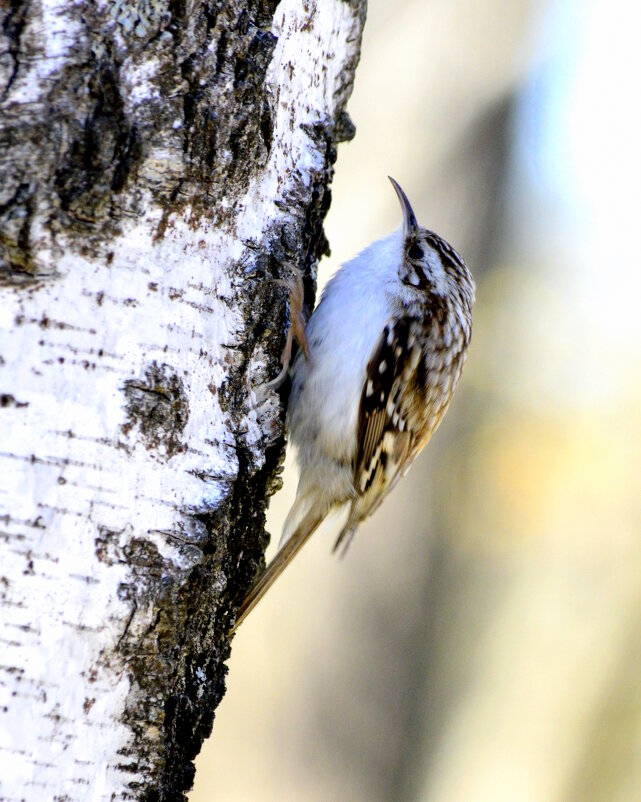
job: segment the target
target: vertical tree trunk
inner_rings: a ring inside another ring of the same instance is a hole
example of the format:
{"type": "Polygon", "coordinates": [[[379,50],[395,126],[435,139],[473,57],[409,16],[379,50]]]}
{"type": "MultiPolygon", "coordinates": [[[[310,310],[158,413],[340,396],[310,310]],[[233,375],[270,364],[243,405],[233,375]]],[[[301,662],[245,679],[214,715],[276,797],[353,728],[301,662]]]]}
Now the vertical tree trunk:
{"type": "Polygon", "coordinates": [[[193,780],[193,760],[212,725],[214,709],[223,694],[230,616],[263,560],[265,498],[274,490],[283,450],[283,408],[278,396],[262,386],[278,372],[286,317],[284,291],[272,279],[287,275],[290,263],[305,269],[308,300],[313,298],[316,263],[327,247],[322,228],[337,143],[354,132],[344,109],[353,83],[364,19],[364,0],[259,0],[219,2],[97,2],[57,0],[13,0],[2,5],[0,44],[0,768],[0,800],[181,799],[193,780]]]}

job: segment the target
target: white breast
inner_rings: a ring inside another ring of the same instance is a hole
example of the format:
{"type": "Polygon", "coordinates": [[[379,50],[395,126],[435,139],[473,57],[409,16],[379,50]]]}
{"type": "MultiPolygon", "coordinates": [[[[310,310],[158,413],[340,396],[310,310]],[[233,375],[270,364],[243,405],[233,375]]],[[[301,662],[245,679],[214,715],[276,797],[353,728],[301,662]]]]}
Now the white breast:
{"type": "Polygon", "coordinates": [[[298,448],[308,451],[302,460],[325,457],[344,463],[351,463],[356,445],[356,433],[360,400],[368,363],[377,342],[391,314],[388,289],[398,284],[398,268],[402,240],[401,231],[372,244],[355,258],[340,268],[328,284],[319,303],[309,321],[306,330],[310,353],[309,362],[300,353],[294,364],[292,390],[289,404],[288,417],[291,436],[298,448]]]}

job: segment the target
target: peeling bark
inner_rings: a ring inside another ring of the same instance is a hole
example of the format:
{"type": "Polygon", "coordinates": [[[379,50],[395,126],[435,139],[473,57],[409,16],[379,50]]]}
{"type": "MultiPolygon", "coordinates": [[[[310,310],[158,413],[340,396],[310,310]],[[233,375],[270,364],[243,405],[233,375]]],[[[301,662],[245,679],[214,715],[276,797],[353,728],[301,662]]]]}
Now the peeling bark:
{"type": "Polygon", "coordinates": [[[282,400],[263,385],[278,372],[286,319],[285,293],[273,279],[287,276],[289,263],[304,268],[308,303],[314,298],[316,262],[328,250],[323,228],[337,143],[355,133],[345,109],[358,59],[365,1],[252,0],[210,3],[12,0],[0,10],[0,634],[0,799],[111,799],[182,800],[193,779],[193,762],[223,694],[230,617],[263,561],[265,501],[277,486],[284,445],[282,400]]]}

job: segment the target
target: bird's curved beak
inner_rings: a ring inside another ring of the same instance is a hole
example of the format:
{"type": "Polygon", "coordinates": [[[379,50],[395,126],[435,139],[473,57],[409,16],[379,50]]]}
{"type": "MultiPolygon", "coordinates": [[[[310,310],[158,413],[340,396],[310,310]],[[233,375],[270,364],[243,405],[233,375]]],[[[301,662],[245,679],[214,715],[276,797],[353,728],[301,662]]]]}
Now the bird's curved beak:
{"type": "Polygon", "coordinates": [[[400,185],[390,176],[388,176],[389,179],[396,192],[401,206],[403,217],[403,222],[404,236],[406,239],[408,235],[418,227],[417,220],[407,197],[400,185]]]}

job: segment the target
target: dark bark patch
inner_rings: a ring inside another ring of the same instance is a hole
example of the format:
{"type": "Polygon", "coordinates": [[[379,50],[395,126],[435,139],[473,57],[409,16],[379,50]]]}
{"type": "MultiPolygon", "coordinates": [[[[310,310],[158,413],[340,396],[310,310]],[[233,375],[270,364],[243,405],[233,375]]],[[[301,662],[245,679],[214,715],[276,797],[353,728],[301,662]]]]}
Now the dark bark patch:
{"type": "Polygon", "coordinates": [[[33,186],[30,182],[24,181],[17,186],[12,194],[4,203],[0,204],[0,287],[4,284],[24,284],[33,280],[37,271],[32,257],[31,240],[31,227],[34,210],[33,186]]]}
{"type": "MultiPolygon", "coordinates": [[[[265,77],[276,43],[276,37],[270,32],[272,4],[253,1],[246,4],[230,4],[191,21],[198,46],[188,50],[180,65],[181,75],[188,88],[182,95],[182,149],[184,156],[183,184],[179,195],[171,197],[171,212],[187,202],[195,213],[191,218],[192,223],[204,216],[220,222],[225,213],[219,201],[223,196],[237,197],[243,193],[253,175],[266,164],[272,144],[274,115],[265,87],[265,77]]],[[[180,17],[178,9],[172,6],[172,11],[176,16],[169,28],[178,42],[180,17]]],[[[178,55],[183,48],[177,47],[178,55]]]]}
{"type": "Polygon", "coordinates": [[[84,120],[77,121],[64,163],[56,172],[54,186],[60,200],[61,208],[73,219],[80,221],[84,224],[97,222],[102,215],[102,210],[112,193],[119,193],[125,186],[127,179],[142,155],[142,146],[138,130],[127,120],[120,91],[120,83],[116,65],[108,59],[103,59],[89,79],[86,91],[90,104],[90,111],[84,120]]]}
{"type": "Polygon", "coordinates": [[[20,63],[19,55],[20,51],[20,43],[26,20],[28,4],[22,0],[9,0],[5,7],[1,22],[2,33],[6,44],[6,57],[3,61],[2,79],[4,79],[4,85],[0,85],[0,103],[5,99],[17,76],[20,63]]]}
{"type": "Polygon", "coordinates": [[[107,565],[112,566],[118,563],[124,563],[125,559],[120,544],[127,530],[126,529],[114,530],[104,526],[99,526],[98,535],[95,539],[95,552],[97,559],[107,565]]]}
{"type": "Polygon", "coordinates": [[[145,368],[143,378],[125,381],[122,389],[126,400],[125,407],[126,421],[122,428],[123,432],[128,435],[133,431],[138,431],[143,442],[150,451],[156,451],[169,458],[187,448],[180,439],[189,416],[189,408],[188,399],[181,379],[171,366],[154,362],[145,368]]]}
{"type": "Polygon", "coordinates": [[[334,135],[335,143],[344,142],[353,140],[356,133],[356,128],[348,113],[346,111],[342,111],[338,116],[335,124],[334,135]]]}
{"type": "Polygon", "coordinates": [[[11,394],[1,393],[0,396],[0,408],[6,408],[10,407],[21,408],[28,407],[30,402],[22,402],[18,400],[11,394]]]}

